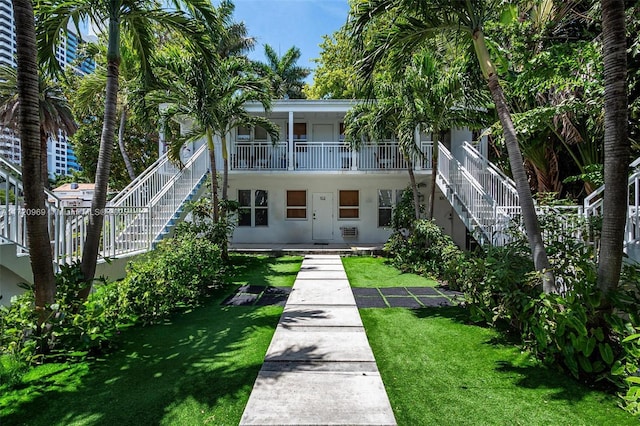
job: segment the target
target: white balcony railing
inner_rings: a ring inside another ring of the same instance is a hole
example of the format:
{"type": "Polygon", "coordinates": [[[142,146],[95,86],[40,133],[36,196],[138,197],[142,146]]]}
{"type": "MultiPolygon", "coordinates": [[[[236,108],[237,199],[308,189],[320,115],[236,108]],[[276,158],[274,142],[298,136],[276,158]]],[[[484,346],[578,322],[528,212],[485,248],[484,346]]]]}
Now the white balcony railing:
{"type": "MultiPolygon", "coordinates": [[[[276,171],[280,170],[313,171],[337,171],[360,170],[370,171],[399,170],[407,170],[408,164],[397,144],[392,142],[372,143],[361,145],[358,150],[354,150],[348,145],[342,142],[294,141],[290,151],[288,142],[280,142],[274,145],[268,142],[235,141],[231,148],[230,169],[238,171],[276,171]]],[[[432,165],[433,145],[432,141],[421,141],[420,146],[423,156],[412,154],[412,164],[415,169],[430,170],[432,165]]]]}

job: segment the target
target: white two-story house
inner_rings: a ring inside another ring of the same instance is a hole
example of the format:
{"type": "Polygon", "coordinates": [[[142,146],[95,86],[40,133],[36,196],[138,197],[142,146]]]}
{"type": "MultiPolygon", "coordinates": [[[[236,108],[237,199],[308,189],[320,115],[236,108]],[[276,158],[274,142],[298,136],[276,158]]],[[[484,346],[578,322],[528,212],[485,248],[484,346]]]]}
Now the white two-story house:
{"type": "MultiPolygon", "coordinates": [[[[348,243],[362,245],[378,245],[384,243],[391,233],[390,225],[392,209],[401,193],[409,184],[408,165],[394,141],[371,141],[354,150],[344,142],[344,116],[356,101],[340,100],[280,100],[274,102],[266,116],[280,127],[280,140],[272,141],[265,130],[260,128],[237,128],[227,137],[229,145],[229,198],[239,201],[240,208],[232,240],[234,244],[252,243],[311,244],[348,243]]],[[[467,243],[466,229],[437,187],[434,218],[441,228],[461,246],[467,243]]],[[[415,135],[425,157],[414,162],[414,171],[424,203],[428,201],[433,145],[431,135],[415,135]]],[[[451,129],[444,143],[454,152],[462,142],[472,140],[472,132],[466,129],[451,129]]],[[[251,114],[266,115],[260,104],[247,104],[247,109],[251,114]]],[[[217,151],[217,171],[222,172],[222,155],[217,151]]],[[[193,153],[198,146],[189,146],[184,151],[193,153]]],[[[186,121],[182,123],[183,131],[188,130],[190,124],[186,121]]],[[[215,141],[219,150],[221,141],[215,141]]]]}

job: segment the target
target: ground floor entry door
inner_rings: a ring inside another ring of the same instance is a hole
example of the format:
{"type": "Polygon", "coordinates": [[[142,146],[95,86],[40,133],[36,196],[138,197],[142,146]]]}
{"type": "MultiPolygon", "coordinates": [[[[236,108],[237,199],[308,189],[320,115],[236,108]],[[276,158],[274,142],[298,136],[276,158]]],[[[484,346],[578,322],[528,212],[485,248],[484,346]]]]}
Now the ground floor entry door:
{"type": "Polygon", "coordinates": [[[333,193],[313,193],[312,200],[312,240],[329,240],[333,239],[333,193]]]}

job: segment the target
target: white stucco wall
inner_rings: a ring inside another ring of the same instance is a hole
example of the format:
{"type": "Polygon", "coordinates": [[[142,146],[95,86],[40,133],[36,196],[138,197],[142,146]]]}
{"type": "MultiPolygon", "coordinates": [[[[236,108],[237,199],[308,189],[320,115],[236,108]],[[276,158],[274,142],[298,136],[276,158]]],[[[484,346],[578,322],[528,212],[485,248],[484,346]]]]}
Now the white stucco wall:
{"type": "MultiPolygon", "coordinates": [[[[231,242],[238,243],[337,243],[348,242],[362,244],[379,244],[385,242],[391,233],[391,229],[378,227],[378,189],[402,190],[409,185],[408,174],[400,172],[393,172],[386,174],[365,174],[361,173],[314,174],[231,174],[229,178],[229,195],[231,199],[237,199],[238,190],[268,190],[268,226],[236,227],[231,242]],[[312,193],[331,193],[333,198],[332,213],[332,238],[313,240],[312,193]],[[286,190],[307,190],[307,219],[286,219],[286,190]],[[359,190],[359,219],[339,219],[338,212],[339,190],[359,190]],[[358,238],[342,237],[340,227],[358,227],[358,238]]],[[[434,218],[444,231],[453,236],[455,242],[464,247],[465,235],[464,225],[460,223],[448,202],[437,190],[434,218]]],[[[420,189],[426,203],[430,179],[430,174],[424,173],[415,175],[418,183],[425,185],[420,189]]]]}

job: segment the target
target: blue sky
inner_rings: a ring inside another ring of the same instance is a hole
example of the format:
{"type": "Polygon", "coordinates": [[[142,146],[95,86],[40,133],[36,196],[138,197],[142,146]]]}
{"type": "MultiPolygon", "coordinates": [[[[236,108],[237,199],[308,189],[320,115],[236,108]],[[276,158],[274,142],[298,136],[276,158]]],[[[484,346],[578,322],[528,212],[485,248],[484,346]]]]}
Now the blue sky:
{"type": "Polygon", "coordinates": [[[346,21],[349,9],[348,0],[234,0],[235,8],[234,18],[238,22],[243,21],[247,27],[249,35],[257,38],[257,45],[255,49],[249,56],[253,59],[264,60],[264,44],[269,44],[281,54],[294,45],[301,49],[301,58],[297,64],[314,69],[315,65],[310,59],[319,57],[320,49],[318,45],[322,40],[322,35],[329,35],[341,27],[346,21]]]}

